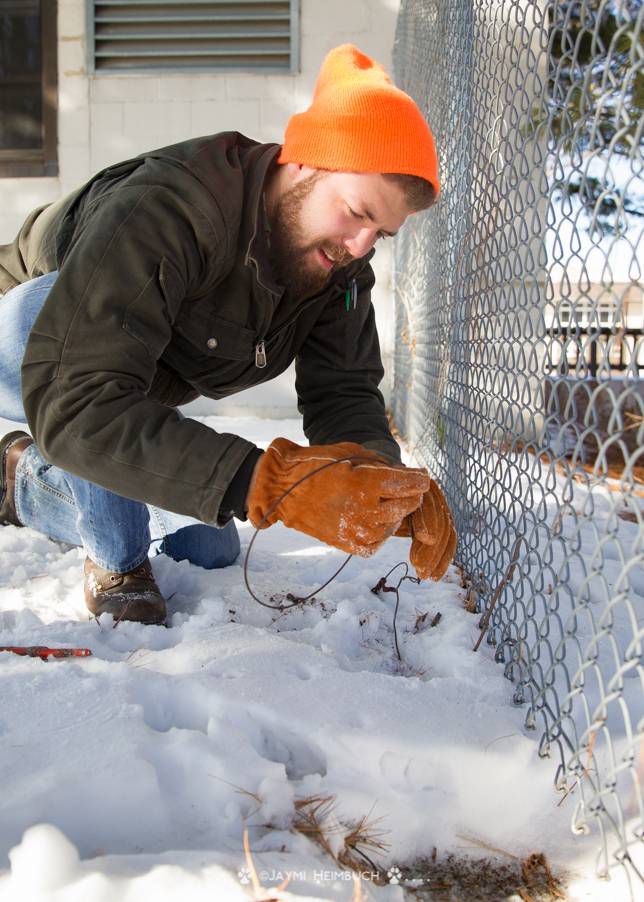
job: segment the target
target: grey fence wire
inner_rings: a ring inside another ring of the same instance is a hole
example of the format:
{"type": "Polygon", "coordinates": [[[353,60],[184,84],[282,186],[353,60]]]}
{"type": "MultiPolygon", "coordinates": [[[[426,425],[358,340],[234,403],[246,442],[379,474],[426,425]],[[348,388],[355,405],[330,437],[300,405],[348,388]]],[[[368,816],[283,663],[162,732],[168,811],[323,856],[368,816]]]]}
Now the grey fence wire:
{"type": "Polygon", "coordinates": [[[571,808],[573,831],[598,834],[598,873],[608,877],[621,866],[633,896],[641,891],[642,869],[637,860],[644,837],[640,755],[644,744],[644,567],[644,360],[642,115],[644,104],[644,7],[641,0],[401,0],[394,54],[396,82],[416,99],[432,125],[439,152],[443,193],[434,209],[412,218],[395,245],[396,343],[392,408],[397,427],[445,488],[456,517],[459,539],[457,558],[495,654],[513,684],[514,703],[525,706],[525,726],[540,731],[540,754],[554,758],[554,782],[571,808]]]}

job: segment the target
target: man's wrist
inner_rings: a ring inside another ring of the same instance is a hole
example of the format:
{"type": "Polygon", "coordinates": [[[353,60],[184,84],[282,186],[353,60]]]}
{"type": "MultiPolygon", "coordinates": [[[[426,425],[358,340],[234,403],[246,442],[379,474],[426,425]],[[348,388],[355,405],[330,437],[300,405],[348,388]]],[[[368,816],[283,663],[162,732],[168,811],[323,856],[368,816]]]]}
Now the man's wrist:
{"type": "Polygon", "coordinates": [[[264,453],[261,448],[255,448],[246,457],[238,469],[226,490],[219,509],[219,519],[227,522],[232,516],[245,521],[247,517],[247,498],[252,477],[259,459],[264,453]]]}

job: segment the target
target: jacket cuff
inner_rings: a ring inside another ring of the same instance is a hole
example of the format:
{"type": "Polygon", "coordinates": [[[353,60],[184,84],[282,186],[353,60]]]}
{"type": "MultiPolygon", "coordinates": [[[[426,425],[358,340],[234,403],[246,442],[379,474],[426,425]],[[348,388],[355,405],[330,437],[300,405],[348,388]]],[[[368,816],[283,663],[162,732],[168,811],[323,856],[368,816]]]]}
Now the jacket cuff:
{"type": "Polygon", "coordinates": [[[247,456],[239,467],[224,494],[219,510],[217,521],[217,526],[224,526],[234,517],[243,521],[247,521],[247,508],[246,501],[251,480],[256,463],[264,452],[258,448],[254,448],[247,456]]]}
{"type": "Polygon", "coordinates": [[[391,440],[385,439],[378,439],[362,441],[360,443],[366,448],[380,454],[395,464],[401,464],[401,448],[393,438],[391,440]]]}

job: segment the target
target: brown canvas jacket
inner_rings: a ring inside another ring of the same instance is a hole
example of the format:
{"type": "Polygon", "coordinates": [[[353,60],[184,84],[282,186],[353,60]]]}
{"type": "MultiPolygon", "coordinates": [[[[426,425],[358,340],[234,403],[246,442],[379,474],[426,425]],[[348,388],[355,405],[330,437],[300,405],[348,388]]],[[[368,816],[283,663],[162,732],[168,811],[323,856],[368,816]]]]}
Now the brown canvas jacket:
{"type": "Polygon", "coordinates": [[[202,395],[217,400],[275,377],[296,360],[296,388],[306,436],[311,444],[354,440],[399,461],[399,449],[388,428],[379,382],[383,372],[370,292],[374,279],[368,256],[339,271],[320,294],[304,300],[292,298],[272,279],[262,201],[264,179],[279,150],[278,144],[259,144],[233,131],[192,140],[157,150],[105,169],[71,195],[31,213],[13,244],[0,247],[0,292],[56,268],[60,273],[32,329],[22,366],[23,402],[33,435],[47,461],[122,495],[216,525],[223,495],[255,445],[237,435],[219,432],[176,411],[175,406],[202,395]]]}

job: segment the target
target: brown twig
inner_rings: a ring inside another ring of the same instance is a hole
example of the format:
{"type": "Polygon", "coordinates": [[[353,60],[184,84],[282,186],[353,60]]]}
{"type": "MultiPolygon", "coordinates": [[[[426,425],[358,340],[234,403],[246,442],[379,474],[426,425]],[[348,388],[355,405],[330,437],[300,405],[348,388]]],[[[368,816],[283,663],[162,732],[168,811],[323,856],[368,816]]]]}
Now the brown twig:
{"type": "Polygon", "coordinates": [[[255,895],[257,896],[262,888],[254,865],[250,851],[248,835],[248,830],[245,828],[243,832],[243,844],[247,866],[249,871],[255,895]]]}
{"type": "Polygon", "coordinates": [[[238,793],[253,799],[257,804],[258,807],[247,815],[247,817],[252,817],[259,811],[263,803],[262,799],[258,794],[237,785],[215,774],[209,774],[210,777],[217,779],[235,789],[238,793]]]}
{"type": "Polygon", "coordinates": [[[484,849],[487,851],[503,855],[517,861],[521,860],[520,856],[510,853],[503,849],[493,846],[482,840],[475,837],[462,834],[456,834],[458,838],[462,839],[471,844],[484,849]]]}
{"type": "Polygon", "coordinates": [[[505,586],[511,581],[518,558],[520,545],[524,537],[520,536],[515,541],[509,566],[505,574],[496,590],[488,608],[483,618],[479,637],[472,651],[477,651],[487,630],[492,613],[500,595],[505,586]]]}
{"type": "Polygon", "coordinates": [[[623,431],[625,432],[630,430],[639,428],[644,422],[644,416],[627,411],[625,414],[625,417],[632,421],[629,425],[625,427],[623,431]]]}
{"type": "Polygon", "coordinates": [[[538,890],[543,883],[550,895],[556,899],[565,899],[566,896],[562,889],[560,882],[554,876],[543,853],[532,853],[521,863],[521,875],[523,880],[527,887],[538,890]]]}
{"type": "Polygon", "coordinates": [[[361,878],[357,874],[353,874],[353,893],[352,902],[366,902],[366,898],[363,893],[362,889],[361,878]]]}
{"type": "Polygon", "coordinates": [[[259,881],[250,850],[247,829],[244,829],[243,838],[243,843],[246,861],[252,882],[255,899],[258,902],[280,902],[274,893],[280,893],[289,883],[290,877],[288,877],[278,886],[274,890],[266,891],[259,881]],[[265,892],[270,893],[265,896],[265,892]]]}
{"type": "Polygon", "coordinates": [[[497,742],[507,738],[510,738],[514,736],[522,735],[516,732],[512,732],[514,733],[504,735],[499,737],[497,737],[485,745],[484,751],[487,751],[489,747],[497,742]]]}
{"type": "Polygon", "coordinates": [[[373,852],[385,852],[390,846],[383,838],[387,831],[375,830],[375,825],[383,818],[369,819],[370,813],[352,823],[342,823],[335,815],[336,797],[331,796],[317,796],[296,800],[295,805],[297,815],[293,827],[315,842],[337,863],[351,870],[358,871],[364,866],[363,861],[368,863],[374,872],[378,872],[378,868],[368,856],[365,850],[373,852]],[[336,855],[327,838],[330,833],[345,833],[343,847],[336,855]],[[335,824],[328,823],[331,817],[335,818],[335,824]]]}
{"type": "Polygon", "coordinates": [[[571,787],[567,788],[557,805],[557,808],[561,806],[568,796],[572,793],[583,777],[590,779],[590,767],[593,755],[594,747],[600,727],[606,722],[604,717],[591,733],[587,751],[588,753],[586,764],[584,767],[582,764],[582,775],[577,777],[575,782],[571,787]]]}

